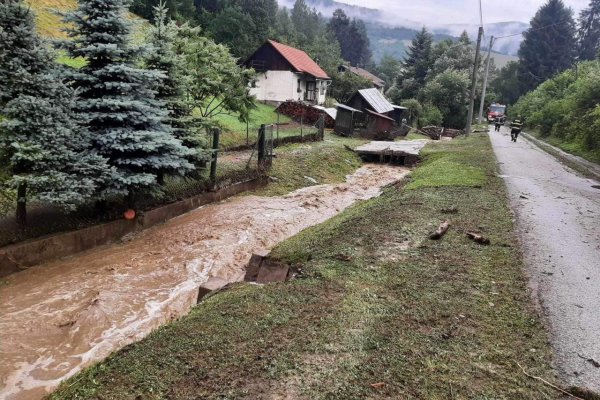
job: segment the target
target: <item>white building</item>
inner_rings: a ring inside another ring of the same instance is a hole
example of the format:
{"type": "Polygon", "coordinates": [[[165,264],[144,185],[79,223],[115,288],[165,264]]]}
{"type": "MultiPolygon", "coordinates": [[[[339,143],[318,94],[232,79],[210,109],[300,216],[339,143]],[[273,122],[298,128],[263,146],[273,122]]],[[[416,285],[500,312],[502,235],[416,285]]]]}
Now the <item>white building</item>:
{"type": "Polygon", "coordinates": [[[324,70],[303,51],[274,41],[269,40],[244,62],[244,66],[257,70],[258,76],[250,92],[257,100],[278,103],[290,100],[297,101],[303,101],[313,104],[321,105],[325,103],[326,95],[331,79],[324,70]]]}

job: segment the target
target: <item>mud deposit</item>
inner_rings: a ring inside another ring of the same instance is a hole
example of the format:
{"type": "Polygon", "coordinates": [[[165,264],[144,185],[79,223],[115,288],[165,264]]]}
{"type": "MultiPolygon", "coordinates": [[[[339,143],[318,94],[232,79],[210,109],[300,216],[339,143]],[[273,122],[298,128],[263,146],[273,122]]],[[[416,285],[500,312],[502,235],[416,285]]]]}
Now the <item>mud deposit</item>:
{"type": "Polygon", "coordinates": [[[68,377],[126,345],[141,339],[158,326],[186,314],[195,303],[199,285],[213,276],[235,281],[243,279],[245,265],[253,252],[268,250],[280,242],[306,228],[329,219],[357,201],[378,196],[383,186],[399,180],[408,173],[408,169],[381,165],[366,165],[347,178],[347,183],[305,188],[281,197],[238,197],[225,202],[200,208],[165,224],[148,230],[124,243],[106,246],[59,261],[36,267],[10,277],[0,288],[0,399],[39,399],[68,377]]]}

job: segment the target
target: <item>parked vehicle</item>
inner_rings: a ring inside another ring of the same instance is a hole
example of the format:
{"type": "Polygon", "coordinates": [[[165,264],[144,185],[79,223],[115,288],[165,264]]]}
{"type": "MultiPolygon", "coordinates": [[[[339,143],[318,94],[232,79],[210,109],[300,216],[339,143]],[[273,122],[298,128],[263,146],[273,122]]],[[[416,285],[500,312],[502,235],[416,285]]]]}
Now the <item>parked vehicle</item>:
{"type": "Polygon", "coordinates": [[[500,118],[503,125],[506,119],[506,112],[507,106],[505,105],[500,104],[496,103],[492,103],[489,108],[488,113],[488,123],[492,123],[496,121],[497,118],[500,118]]]}

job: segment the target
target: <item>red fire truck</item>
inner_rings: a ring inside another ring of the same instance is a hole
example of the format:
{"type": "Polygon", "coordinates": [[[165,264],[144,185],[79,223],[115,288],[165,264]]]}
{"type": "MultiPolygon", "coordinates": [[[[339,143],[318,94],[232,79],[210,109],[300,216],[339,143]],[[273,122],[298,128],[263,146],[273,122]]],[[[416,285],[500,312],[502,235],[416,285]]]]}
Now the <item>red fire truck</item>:
{"type": "Polygon", "coordinates": [[[490,123],[494,122],[497,117],[501,117],[501,122],[504,123],[506,119],[506,105],[504,105],[496,103],[492,103],[489,108],[488,113],[488,122],[490,123]]]}

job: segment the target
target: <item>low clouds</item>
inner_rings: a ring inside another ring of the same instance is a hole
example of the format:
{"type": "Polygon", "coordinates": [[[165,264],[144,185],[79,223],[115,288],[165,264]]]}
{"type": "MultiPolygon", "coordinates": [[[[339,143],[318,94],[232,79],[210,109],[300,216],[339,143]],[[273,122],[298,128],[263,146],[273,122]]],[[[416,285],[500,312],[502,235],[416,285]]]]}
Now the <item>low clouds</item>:
{"type": "MultiPolygon", "coordinates": [[[[400,0],[337,0],[344,3],[383,10],[387,10],[384,14],[386,22],[396,25],[393,21],[398,20],[403,26],[405,21],[409,21],[418,26],[424,25],[434,28],[449,24],[479,24],[478,0],[414,0],[410,1],[400,0]]],[[[519,21],[528,23],[538,9],[546,1],[534,0],[483,0],[484,23],[512,21],[519,21]]],[[[576,14],[588,5],[589,0],[564,0],[566,5],[572,8],[576,14]]]]}

